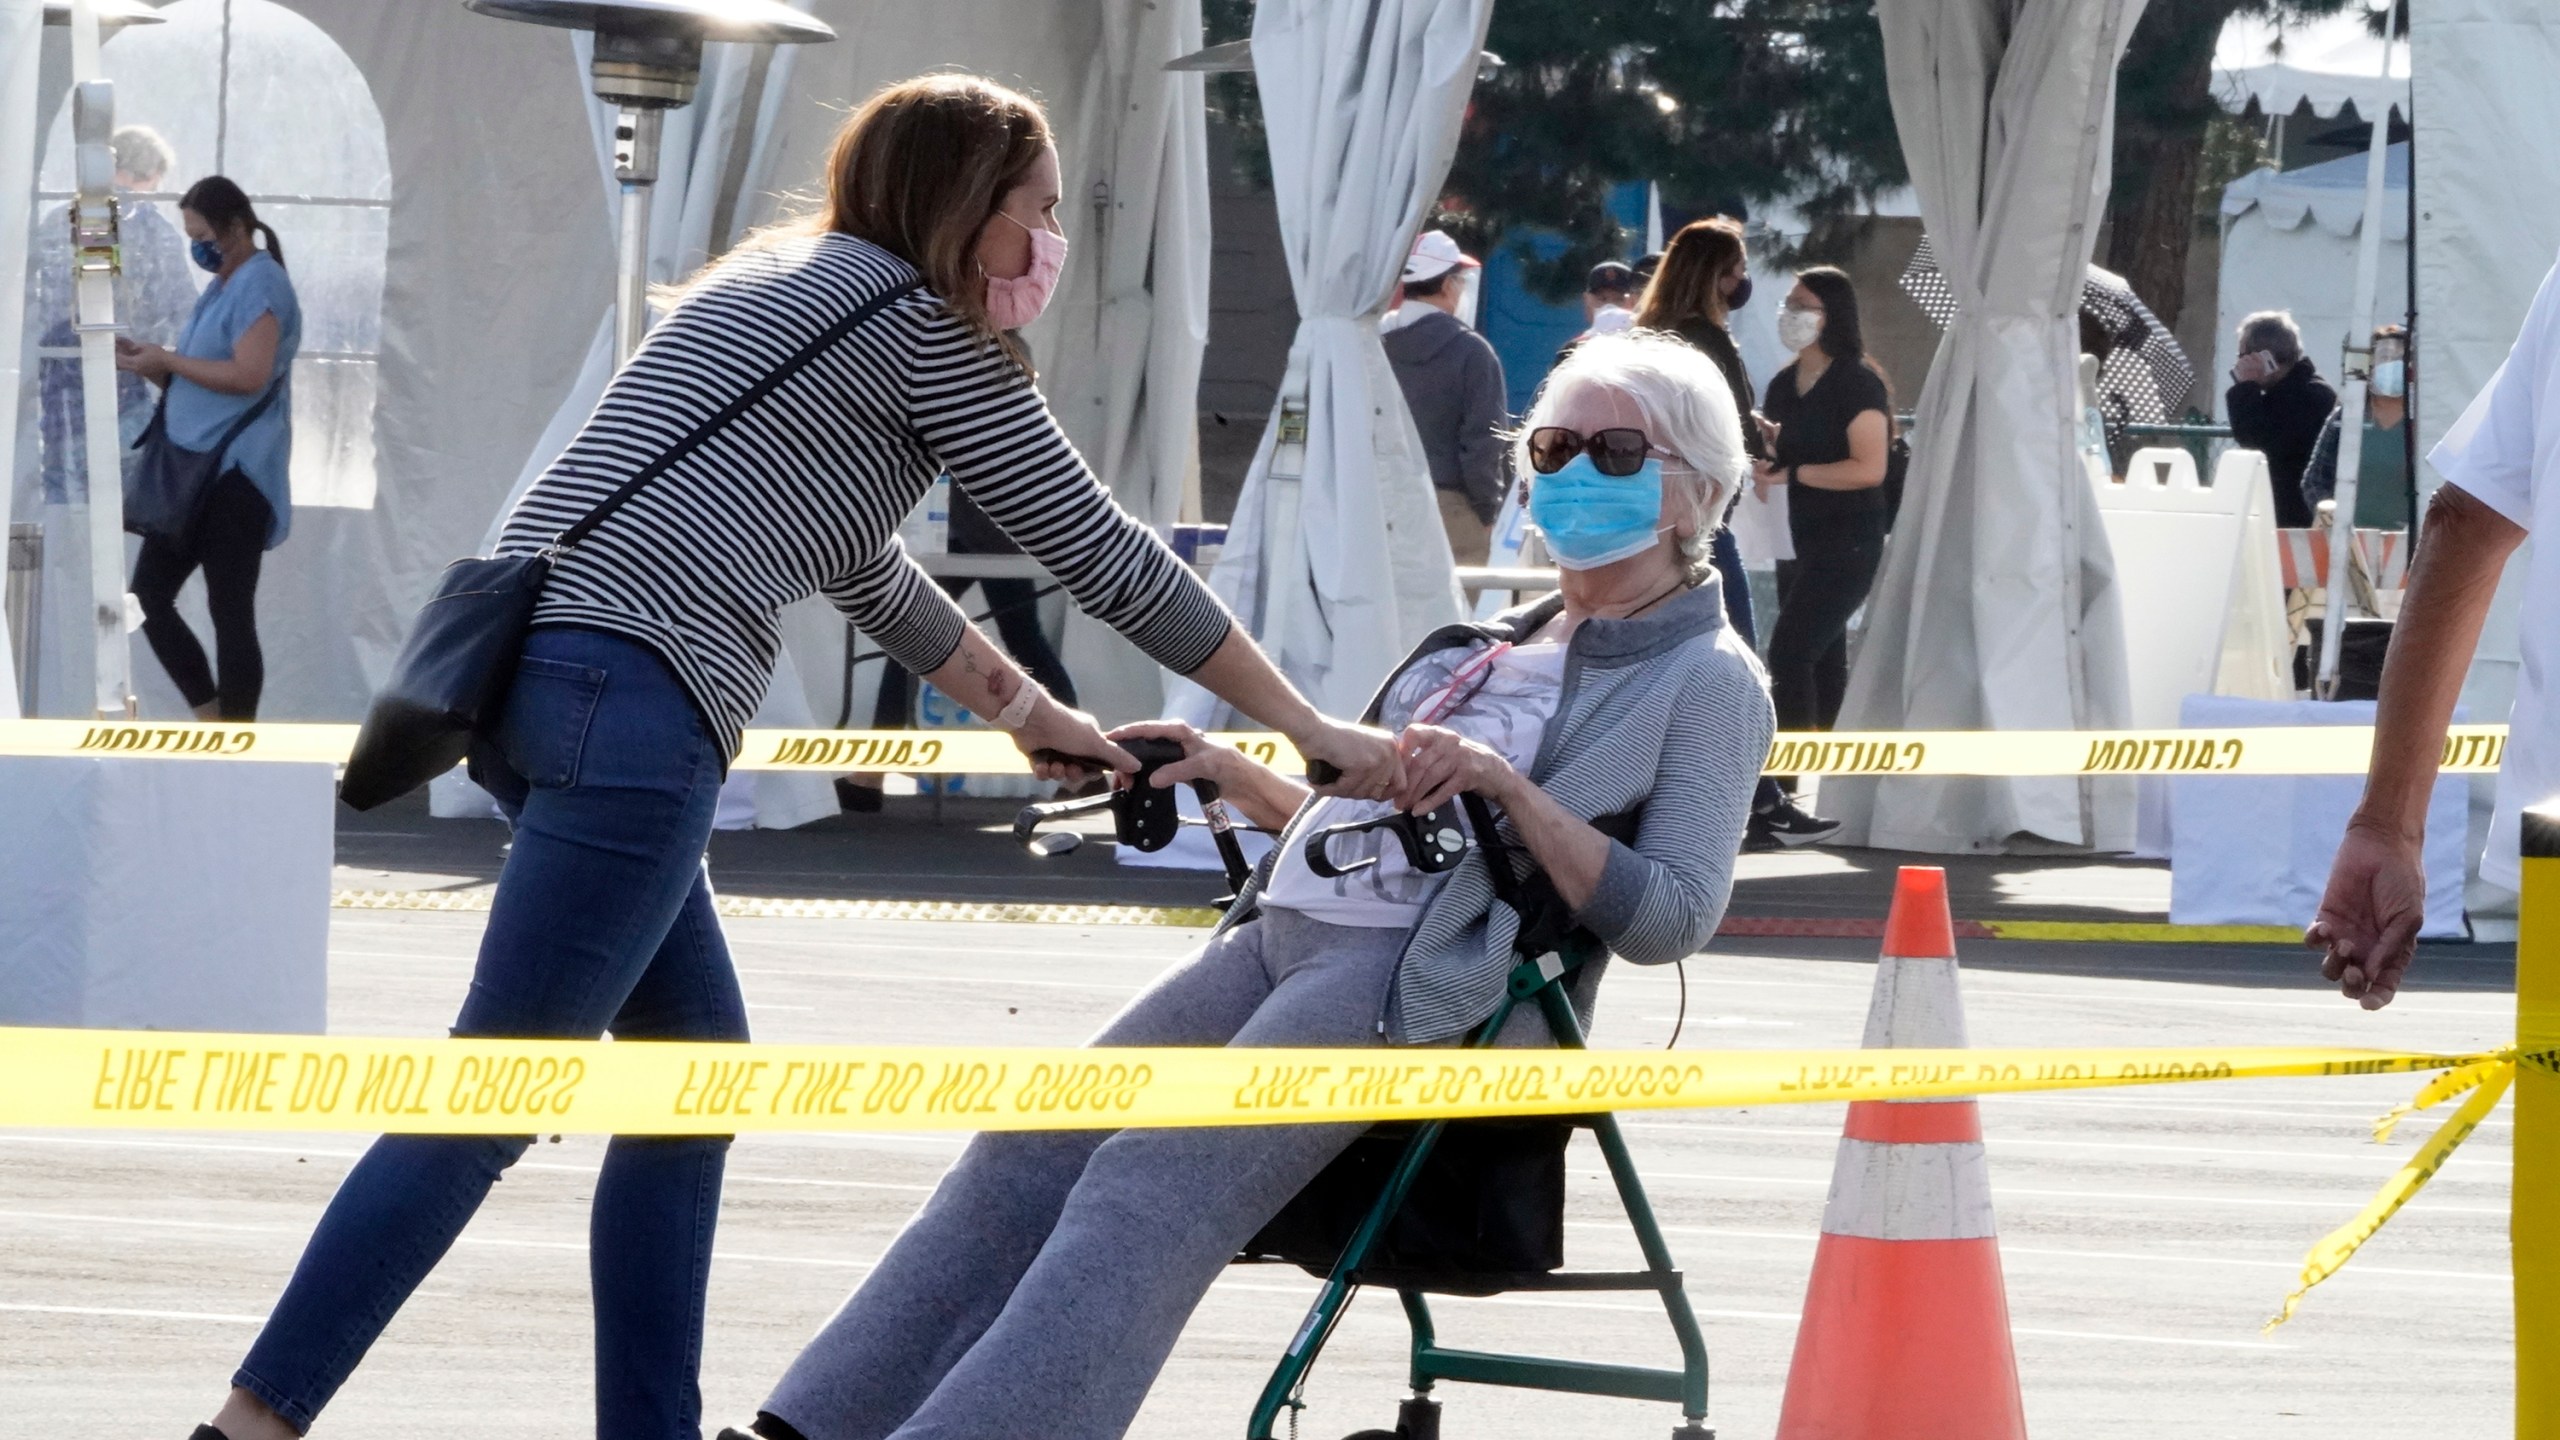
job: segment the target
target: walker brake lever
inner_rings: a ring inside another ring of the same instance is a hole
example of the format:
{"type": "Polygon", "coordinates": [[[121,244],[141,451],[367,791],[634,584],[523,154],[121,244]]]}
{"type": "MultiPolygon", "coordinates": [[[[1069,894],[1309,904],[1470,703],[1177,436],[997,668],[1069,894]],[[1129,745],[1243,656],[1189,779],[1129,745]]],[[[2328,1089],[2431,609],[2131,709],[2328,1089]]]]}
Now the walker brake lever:
{"type": "MultiPolygon", "coordinates": [[[[1184,757],[1179,741],[1135,737],[1120,744],[1141,766],[1124,787],[1091,797],[1026,806],[1016,816],[1012,830],[1018,842],[1032,844],[1038,827],[1051,821],[1108,810],[1113,814],[1116,841],[1144,852],[1160,851],[1170,844],[1182,825],[1171,788],[1154,783],[1154,773],[1184,757]]],[[[1033,758],[1054,763],[1073,763],[1112,772],[1110,765],[1099,760],[1043,749],[1033,758]]]]}
{"type": "Polygon", "coordinates": [[[1371,819],[1330,826],[1309,834],[1304,849],[1307,866],[1321,878],[1339,878],[1376,865],[1376,857],[1369,857],[1339,866],[1329,856],[1329,844],[1336,838],[1382,829],[1398,840],[1413,870],[1428,874],[1445,873],[1456,866],[1470,843],[1459,823],[1459,803],[1453,799],[1426,816],[1396,811],[1371,819]]]}

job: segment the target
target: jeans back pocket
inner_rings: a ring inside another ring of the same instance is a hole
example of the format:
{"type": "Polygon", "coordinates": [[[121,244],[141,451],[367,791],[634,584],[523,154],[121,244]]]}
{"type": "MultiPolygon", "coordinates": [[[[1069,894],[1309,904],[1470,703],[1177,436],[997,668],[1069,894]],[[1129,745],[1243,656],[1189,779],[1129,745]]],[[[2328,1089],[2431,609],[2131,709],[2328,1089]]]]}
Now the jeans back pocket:
{"type": "Polygon", "coordinates": [[[608,674],[604,669],[528,655],[520,658],[496,740],[508,765],[532,787],[565,788],[576,783],[584,746],[608,674]]]}

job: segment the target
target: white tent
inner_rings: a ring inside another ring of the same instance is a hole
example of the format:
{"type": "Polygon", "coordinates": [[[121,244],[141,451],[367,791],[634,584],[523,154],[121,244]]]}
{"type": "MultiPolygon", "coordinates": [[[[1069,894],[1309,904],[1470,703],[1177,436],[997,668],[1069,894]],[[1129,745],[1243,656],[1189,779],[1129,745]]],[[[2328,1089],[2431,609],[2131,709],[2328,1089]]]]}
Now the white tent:
{"type": "Polygon", "coordinates": [[[2366,119],[2406,100],[2410,72],[2407,42],[2394,42],[2389,79],[2382,70],[2384,41],[2368,28],[2363,5],[2351,5],[2343,13],[2304,23],[2283,24],[2258,17],[2240,17],[2227,22],[2217,42],[2214,79],[2216,96],[2228,111],[2240,113],[2254,103],[2262,115],[2286,118],[2307,102],[2314,116],[2332,119],[2349,103],[2366,119]]]}
{"type": "MultiPolygon", "coordinates": [[[[1839,724],[1842,729],[2056,729],[2121,727],[2128,713],[2126,665],[2112,560],[2076,447],[2078,301],[2108,180],[2115,69],[2143,0],[1879,0],[1893,110],[1928,230],[1959,304],[1918,402],[1916,451],[1899,522],[1866,609],[1867,623],[1839,724]]],[[[1907,780],[1825,784],[1825,807],[1844,821],[1847,843],[1948,853],[1998,848],[2022,832],[2049,842],[2121,849],[2133,841],[2131,788],[2065,779],[1907,780]]]]}
{"type": "MultiPolygon", "coordinates": [[[[32,103],[0,109],[0,338],[19,332],[25,288],[6,279],[22,273],[26,264],[34,151],[34,107],[32,103]]],[[[0,0],[0,97],[23,94],[32,99],[37,82],[42,12],[40,0],[0,0]]],[[[0,720],[21,714],[16,680],[18,664],[7,625],[0,623],[0,720]]],[[[18,388],[20,349],[0,341],[0,395],[15,394],[18,388]]],[[[0,425],[0,477],[13,472],[17,439],[14,425],[0,425]]],[[[10,518],[6,489],[0,489],[0,523],[10,518]]]]}
{"type": "MultiPolygon", "coordinates": [[[[2549,78],[2560,71],[2560,17],[2546,0],[2430,0],[2416,8],[2413,32],[2419,314],[2415,415],[2421,452],[2435,445],[2504,361],[2539,281],[2560,249],[2560,109],[2560,91],[2549,78]]],[[[2521,552],[2511,563],[2464,692],[2463,703],[2474,717],[2503,718],[2512,702],[2520,661],[2516,634],[2525,557],[2521,552]]],[[[2421,488],[2430,491],[2440,478],[2422,469],[2421,488]]]]}
{"type": "MultiPolygon", "coordinates": [[[[2365,206],[2366,156],[2355,154],[2292,171],[2256,170],[2226,186],[2220,204],[2222,239],[2214,377],[2227,377],[2237,358],[2237,324],[2250,312],[2271,309],[2290,310],[2303,334],[2307,353],[2333,382],[2342,372],[2342,350],[2357,322],[2350,314],[2359,236],[2365,206]]],[[[2382,219],[2383,239],[2375,322],[2396,321],[2407,312],[2408,144],[2390,147],[2382,219]]],[[[2218,406],[2221,385],[2208,385],[2218,406]]]]}
{"type": "MultiPolygon", "coordinates": [[[[1260,0],[1251,45],[1269,141],[1280,227],[1301,319],[1275,413],[1248,472],[1213,584],[1316,705],[1332,714],[1357,714],[1393,665],[1429,630],[1461,618],[1461,602],[1417,434],[1378,338],[1378,322],[1407,253],[1448,172],[1490,16],[1490,0],[1260,0]]],[[[1199,724],[1215,719],[1219,706],[1195,685],[1176,698],[1177,710],[1199,724]]]]}
{"type": "MultiPolygon", "coordinates": [[[[270,719],[350,719],[359,714],[438,568],[475,548],[584,368],[612,289],[613,213],[599,188],[585,74],[572,34],[475,16],[454,0],[174,0],[163,26],[126,30],[104,49],[123,122],[154,125],[179,151],[172,188],[217,169],[240,179],[284,237],[306,311],[305,358],[297,368],[294,534],[268,558],[259,598],[270,719]]],[[[781,194],[814,190],[827,143],[848,108],[882,83],[939,67],[962,67],[1028,88],[1049,103],[1065,162],[1071,259],[1057,302],[1031,336],[1044,387],[1068,432],[1124,502],[1159,523],[1175,519],[1191,469],[1197,358],[1206,330],[1204,123],[1197,76],[1166,74],[1162,62],[1199,47],[1197,0],[1102,0],[1089,4],[956,0],[922,7],[811,0],[840,38],[774,66],[717,167],[729,193],[661,193],[657,258],[673,273],[738,229],[776,215],[781,194]]],[[[1154,711],[1154,670],[1071,631],[1067,654],[1106,711],[1154,711]]],[[[792,648],[817,715],[835,717],[844,627],[822,621],[792,626],[792,648]]],[[[14,484],[19,518],[44,518],[32,368],[21,384],[14,484]]],[[[136,662],[148,714],[176,714],[176,701],[145,652],[136,662]]],[[[59,152],[62,126],[50,112],[39,118],[42,153],[59,152]]],[[[705,72],[716,84],[746,64],[714,50],[705,72]]],[[[68,713],[81,691],[56,684],[40,703],[68,713]]],[[[48,77],[60,76],[58,29],[43,41],[48,77]]],[[[50,169],[39,181],[40,209],[61,186],[50,169]]],[[[4,103],[36,105],[20,86],[4,103]]]]}

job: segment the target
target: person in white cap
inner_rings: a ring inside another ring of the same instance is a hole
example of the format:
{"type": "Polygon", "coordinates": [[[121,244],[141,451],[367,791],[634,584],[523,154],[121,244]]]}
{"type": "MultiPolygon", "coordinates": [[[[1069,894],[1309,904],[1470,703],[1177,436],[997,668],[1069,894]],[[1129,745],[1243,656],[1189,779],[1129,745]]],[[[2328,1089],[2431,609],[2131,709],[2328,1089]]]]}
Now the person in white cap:
{"type": "Polygon", "coordinates": [[[2522,661],[2481,877],[2513,891],[2520,889],[2520,812],[2560,799],[2560,714],[2552,688],[2560,677],[2560,263],[2545,277],[2506,362],[2427,458],[2444,481],[2431,501],[2382,675],[2367,788],[2347,830],[2306,943],[2323,954],[2323,974],[2369,1010],[2388,1004],[2403,983],[2423,916],[2426,882],[2421,856],[2427,810],[2454,707],[2508,560],[2531,533],[2539,536],[2522,575],[2517,641],[2522,661]]]}
{"type": "Polygon", "coordinates": [[[1483,565],[1488,560],[1491,530],[1506,492],[1504,431],[1509,423],[1503,367],[1491,344],[1457,318],[1465,273],[1479,267],[1446,232],[1431,229],[1418,237],[1401,274],[1401,302],[1381,336],[1421,439],[1454,559],[1462,565],[1483,565]]]}

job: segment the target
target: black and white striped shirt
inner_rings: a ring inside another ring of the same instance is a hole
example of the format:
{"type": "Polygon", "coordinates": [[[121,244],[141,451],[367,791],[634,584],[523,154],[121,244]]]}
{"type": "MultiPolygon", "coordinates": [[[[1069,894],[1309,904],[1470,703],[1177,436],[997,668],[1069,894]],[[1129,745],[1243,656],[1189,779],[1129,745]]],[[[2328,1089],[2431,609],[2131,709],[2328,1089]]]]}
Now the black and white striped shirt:
{"type": "MultiPolygon", "coordinates": [[[[1079,606],[1179,674],[1195,670],[1227,636],[1232,617],[1154,533],[1115,504],[1056,425],[1041,394],[1006,355],[971,332],[928,290],[894,302],[642,489],[554,567],[533,622],[597,628],[647,644],[670,665],[732,756],[767,687],[779,646],[778,610],[820,592],[903,666],[921,675],[942,666],[959,645],[966,616],[906,555],[894,532],[937,474],[945,473],[1062,582],[1079,606]]],[[[499,554],[533,553],[590,511],[631,475],[864,301],[916,278],[914,268],[865,240],[828,232],[735,256],[676,305],[612,382],[576,438],[520,500],[500,537],[499,554]]]]}

